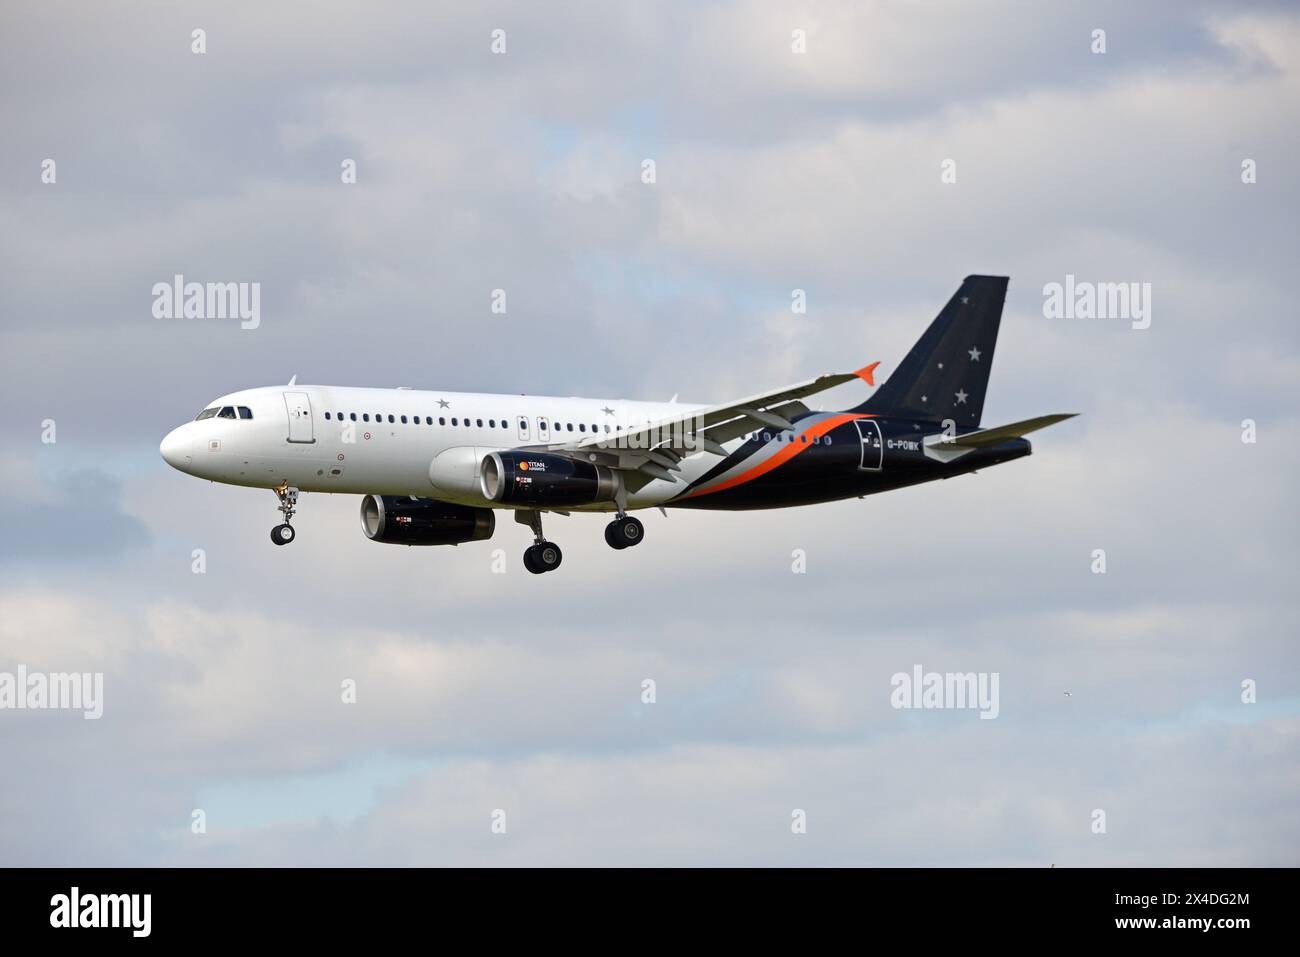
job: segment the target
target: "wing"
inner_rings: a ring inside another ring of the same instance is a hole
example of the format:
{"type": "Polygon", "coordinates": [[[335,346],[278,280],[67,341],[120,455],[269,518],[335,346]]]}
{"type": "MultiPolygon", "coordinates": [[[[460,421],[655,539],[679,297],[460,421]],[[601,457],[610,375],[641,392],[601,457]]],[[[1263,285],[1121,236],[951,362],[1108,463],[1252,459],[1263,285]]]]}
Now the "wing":
{"type": "MultiPolygon", "coordinates": [[[[873,374],[878,362],[852,373],[828,374],[776,390],[747,397],[723,404],[693,410],[611,435],[588,435],[577,441],[546,446],[547,451],[570,455],[643,476],[642,485],[653,478],[672,482],[683,458],[702,452],[725,456],[724,443],[761,427],[783,430],[792,427],[791,419],[810,410],[799,400],[857,379],[874,386],[873,374]]],[[[625,477],[637,488],[636,476],[629,474],[625,477]]]]}

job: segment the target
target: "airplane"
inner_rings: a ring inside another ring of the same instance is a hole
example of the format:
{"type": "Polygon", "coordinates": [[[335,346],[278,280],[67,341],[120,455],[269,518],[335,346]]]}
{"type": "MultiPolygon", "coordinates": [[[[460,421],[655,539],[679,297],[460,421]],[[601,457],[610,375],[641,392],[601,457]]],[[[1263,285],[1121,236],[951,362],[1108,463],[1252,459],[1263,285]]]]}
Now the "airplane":
{"type": "Polygon", "coordinates": [[[175,469],[209,481],[274,490],[284,520],[270,532],[276,546],[295,541],[294,517],[300,492],[359,494],[363,535],[375,542],[409,545],[457,545],[493,537],[496,510],[507,509],[534,534],[523,563],[535,575],[559,568],[563,551],[543,535],[543,513],[613,512],[604,539],[616,551],[640,544],[645,526],[629,512],[655,507],[736,510],[779,508],[847,499],[960,475],[1030,455],[1033,448],[1024,435],[1073,417],[1055,413],[988,429],[980,424],[1008,282],[1008,277],[969,275],[892,374],[863,403],[842,412],[813,411],[802,400],[855,379],[873,387],[879,362],[717,405],[659,402],[305,385],[259,387],[223,395],[161,440],[160,455],[175,469]]]}

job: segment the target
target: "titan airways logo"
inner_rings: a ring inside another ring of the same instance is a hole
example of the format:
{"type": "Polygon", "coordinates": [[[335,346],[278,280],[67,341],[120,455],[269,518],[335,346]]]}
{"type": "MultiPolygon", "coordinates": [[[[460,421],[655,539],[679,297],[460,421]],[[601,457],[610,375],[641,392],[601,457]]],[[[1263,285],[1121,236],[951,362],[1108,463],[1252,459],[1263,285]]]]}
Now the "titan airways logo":
{"type": "Polygon", "coordinates": [[[51,898],[50,926],[56,928],[130,928],[134,937],[149,937],[151,930],[151,894],[81,894],[78,886],[73,886],[69,894],[57,894],[51,898]]]}

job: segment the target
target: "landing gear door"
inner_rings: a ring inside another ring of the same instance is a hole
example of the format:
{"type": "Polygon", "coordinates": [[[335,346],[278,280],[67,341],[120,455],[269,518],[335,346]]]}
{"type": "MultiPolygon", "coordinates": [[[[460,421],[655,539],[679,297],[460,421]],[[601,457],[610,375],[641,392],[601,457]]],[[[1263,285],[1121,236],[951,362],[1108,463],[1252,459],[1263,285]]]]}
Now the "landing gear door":
{"type": "Polygon", "coordinates": [[[861,451],[860,470],[873,471],[880,471],[883,463],[883,444],[881,432],[879,425],[874,419],[858,419],[854,421],[861,439],[861,451]]]}
{"type": "Polygon", "coordinates": [[[284,397],[288,415],[288,441],[292,443],[311,443],[315,442],[311,407],[309,398],[307,394],[298,392],[285,392],[284,397]]]}

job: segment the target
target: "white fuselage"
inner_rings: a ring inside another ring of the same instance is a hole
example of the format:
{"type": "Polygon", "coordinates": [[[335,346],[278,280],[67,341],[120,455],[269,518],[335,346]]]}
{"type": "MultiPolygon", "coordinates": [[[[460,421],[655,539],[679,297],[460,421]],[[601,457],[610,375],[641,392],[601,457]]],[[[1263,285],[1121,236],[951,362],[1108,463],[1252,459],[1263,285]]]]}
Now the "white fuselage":
{"type": "MultiPolygon", "coordinates": [[[[286,485],[313,492],[417,496],[476,506],[500,507],[484,497],[479,479],[480,462],[488,452],[575,442],[594,433],[608,435],[693,411],[704,406],[619,400],[300,385],[248,389],[223,396],[208,404],[211,416],[186,423],[169,433],[160,446],[164,460],[183,472],[220,483],[266,488],[286,485]],[[235,418],[221,417],[226,409],[234,410],[235,418]]],[[[700,452],[682,461],[676,483],[657,479],[629,494],[628,508],[645,508],[666,502],[718,460],[700,452]]],[[[598,503],[583,510],[614,511],[614,503],[598,503]]]]}

